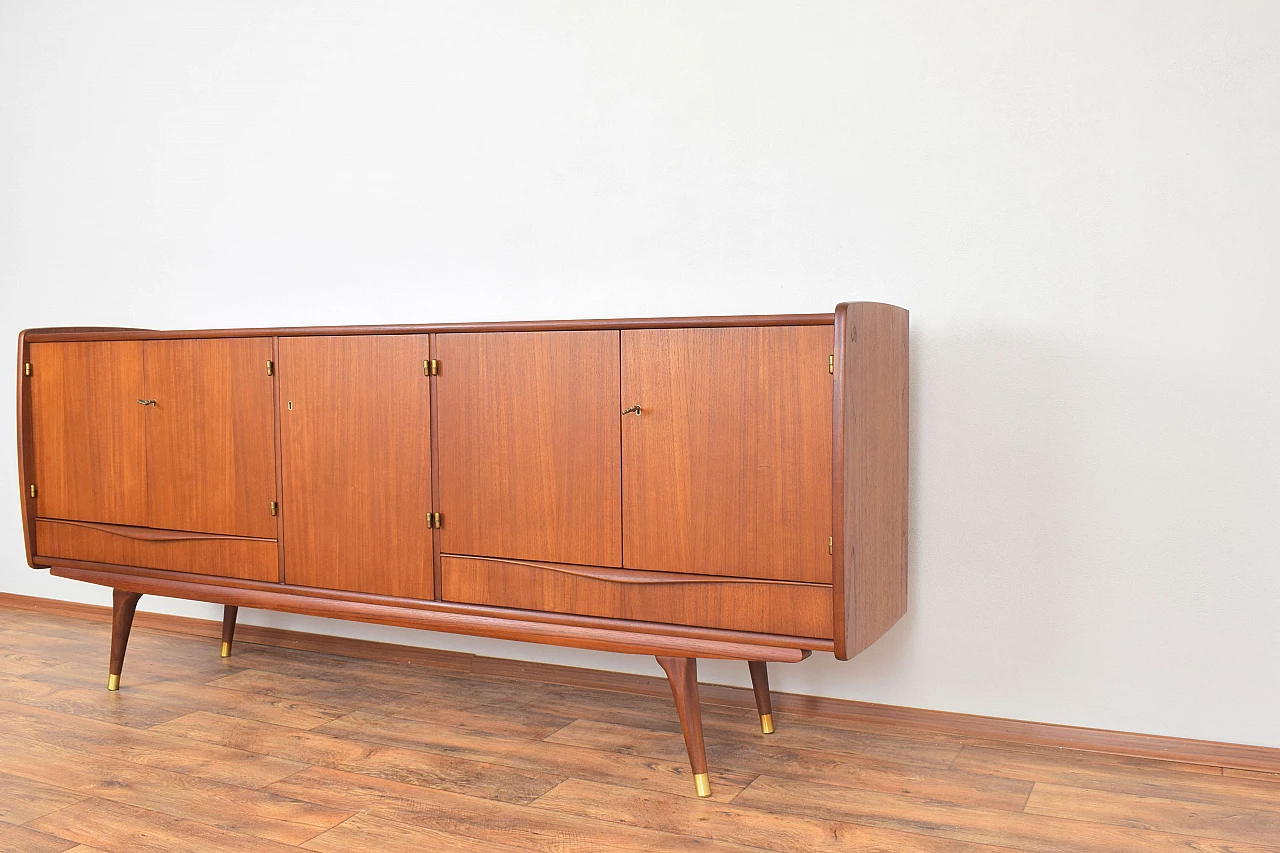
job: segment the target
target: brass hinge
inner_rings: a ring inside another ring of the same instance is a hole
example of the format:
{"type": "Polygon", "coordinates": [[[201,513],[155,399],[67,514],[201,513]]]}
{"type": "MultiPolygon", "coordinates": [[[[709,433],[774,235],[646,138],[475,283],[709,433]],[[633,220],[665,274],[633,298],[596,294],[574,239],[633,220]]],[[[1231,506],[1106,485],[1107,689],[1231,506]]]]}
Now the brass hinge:
{"type": "Polygon", "coordinates": [[[31,498],[36,498],[38,493],[37,487],[34,483],[29,488],[29,494],[31,498]]]}
{"type": "Polygon", "coordinates": [[[277,516],[278,512],[278,503],[274,500],[269,503],[270,512],[271,516],[277,516]]]}
{"type": "Polygon", "coordinates": [[[829,555],[833,555],[833,537],[829,537],[829,555]]]}
{"type": "Polygon", "coordinates": [[[274,375],[274,364],[272,360],[266,360],[266,373],[269,377],[274,375]]]}
{"type": "Polygon", "coordinates": [[[439,369],[439,360],[434,359],[423,360],[424,375],[429,376],[434,376],[438,375],[439,369]]]}
{"type": "Polygon", "coordinates": [[[32,375],[32,363],[26,362],[24,368],[24,373],[27,377],[32,375]]]}
{"type": "Polygon", "coordinates": [[[442,525],[442,515],[438,512],[430,512],[427,514],[428,528],[431,529],[439,529],[442,525]]]}
{"type": "Polygon", "coordinates": [[[829,356],[829,373],[833,375],[834,373],[834,356],[833,354],[829,356]]]}

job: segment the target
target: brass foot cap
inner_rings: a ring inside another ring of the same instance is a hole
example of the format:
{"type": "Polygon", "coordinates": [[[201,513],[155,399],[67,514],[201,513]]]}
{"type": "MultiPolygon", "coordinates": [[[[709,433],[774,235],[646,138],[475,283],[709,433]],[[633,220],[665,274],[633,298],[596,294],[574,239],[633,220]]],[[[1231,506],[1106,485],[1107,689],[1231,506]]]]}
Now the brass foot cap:
{"type": "Polygon", "coordinates": [[[711,794],[711,790],[708,773],[700,773],[694,775],[695,787],[697,796],[702,797],[709,797],[711,794]]]}
{"type": "Polygon", "coordinates": [[[120,676],[117,674],[109,674],[107,689],[110,691],[118,691],[120,676]]]}
{"type": "Polygon", "coordinates": [[[770,734],[774,732],[774,726],[772,714],[761,714],[760,719],[761,729],[763,734],[770,734]]]}
{"type": "Polygon", "coordinates": [[[226,658],[230,656],[231,650],[231,644],[228,642],[223,642],[221,646],[221,657],[226,658]]]}

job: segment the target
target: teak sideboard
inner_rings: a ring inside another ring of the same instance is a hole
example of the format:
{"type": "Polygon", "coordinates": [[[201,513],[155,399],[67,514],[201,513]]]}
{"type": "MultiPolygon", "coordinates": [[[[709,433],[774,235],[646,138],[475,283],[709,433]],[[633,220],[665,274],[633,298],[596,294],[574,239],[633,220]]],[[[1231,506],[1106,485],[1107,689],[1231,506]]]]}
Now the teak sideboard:
{"type": "Polygon", "coordinates": [[[224,604],[223,655],[229,655],[239,606],[609,651],[655,655],[669,677],[699,795],[710,794],[697,693],[697,657],[748,661],[764,734],[773,730],[765,662],[796,662],[819,650],[847,660],[876,640],[906,612],[907,593],[908,312],[880,303],[843,303],[830,314],[625,320],[183,331],[88,328],[32,329],[18,337],[18,450],[27,563],[60,576],[113,587],[114,607],[108,689],[118,689],[133,612],[142,593],[224,604]]]}

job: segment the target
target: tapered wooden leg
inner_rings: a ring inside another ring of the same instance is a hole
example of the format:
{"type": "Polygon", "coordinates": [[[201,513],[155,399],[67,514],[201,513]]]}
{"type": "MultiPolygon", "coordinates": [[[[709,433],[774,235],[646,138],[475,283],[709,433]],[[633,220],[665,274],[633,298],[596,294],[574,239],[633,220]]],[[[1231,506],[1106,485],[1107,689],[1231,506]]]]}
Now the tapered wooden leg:
{"type": "Polygon", "coordinates": [[[235,629],[238,610],[238,606],[224,605],[222,634],[221,657],[225,658],[230,656],[235,629]]]}
{"type": "Polygon", "coordinates": [[[770,734],[774,732],[774,728],[768,680],[767,665],[765,661],[749,661],[748,663],[757,707],[760,719],[761,729],[764,734],[770,734]]]}
{"type": "Polygon", "coordinates": [[[696,794],[701,797],[711,796],[700,710],[695,658],[686,658],[657,656],[657,660],[667,674],[671,687],[694,775],[696,794]]]}
{"type": "Polygon", "coordinates": [[[119,683],[132,622],[141,593],[113,590],[113,606],[112,629],[108,686],[108,690],[115,691],[119,689],[119,683]]]}

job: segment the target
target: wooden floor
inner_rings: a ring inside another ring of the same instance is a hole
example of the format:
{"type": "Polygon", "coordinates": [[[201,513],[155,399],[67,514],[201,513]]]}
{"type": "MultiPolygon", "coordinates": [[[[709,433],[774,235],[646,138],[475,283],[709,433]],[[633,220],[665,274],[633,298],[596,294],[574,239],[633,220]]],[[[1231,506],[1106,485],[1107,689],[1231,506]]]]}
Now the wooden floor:
{"type": "Polygon", "coordinates": [[[6,853],[201,851],[458,851],[798,851],[1042,851],[1050,853],[1117,851],[1280,851],[1280,776],[993,742],[778,713],[776,734],[763,736],[751,709],[703,703],[714,798],[696,799],[670,695],[657,680],[614,677],[611,689],[573,687],[554,679],[555,670],[448,654],[417,656],[415,662],[364,659],[240,643],[229,660],[218,657],[218,640],[135,628],[119,693],[104,690],[109,628],[101,621],[2,608],[0,622],[0,849],[6,853]]]}

